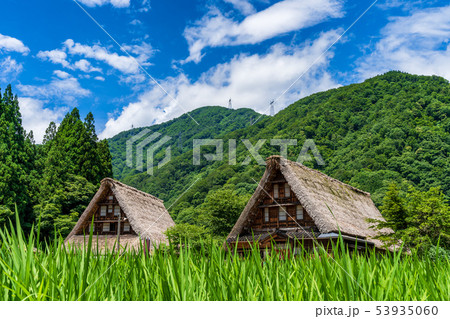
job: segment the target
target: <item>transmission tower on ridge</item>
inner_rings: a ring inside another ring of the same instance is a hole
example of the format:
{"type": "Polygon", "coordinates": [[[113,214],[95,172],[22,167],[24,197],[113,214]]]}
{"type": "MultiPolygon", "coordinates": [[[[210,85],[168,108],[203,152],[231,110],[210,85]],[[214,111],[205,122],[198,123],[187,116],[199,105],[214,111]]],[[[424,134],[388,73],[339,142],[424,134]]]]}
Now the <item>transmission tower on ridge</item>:
{"type": "Polygon", "coordinates": [[[230,98],[228,103],[228,107],[229,109],[233,109],[232,104],[232,99],[230,98]]]}
{"type": "Polygon", "coordinates": [[[273,99],[270,103],[270,116],[274,116],[274,101],[273,99]]]}

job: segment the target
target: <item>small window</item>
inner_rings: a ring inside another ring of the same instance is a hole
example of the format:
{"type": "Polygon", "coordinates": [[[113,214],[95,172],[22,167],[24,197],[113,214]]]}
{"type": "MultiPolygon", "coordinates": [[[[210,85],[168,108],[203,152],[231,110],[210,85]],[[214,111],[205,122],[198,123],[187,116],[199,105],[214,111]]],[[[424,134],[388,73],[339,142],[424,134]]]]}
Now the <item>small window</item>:
{"type": "Polygon", "coordinates": [[[110,231],[116,231],[116,224],[115,223],[111,223],[110,226],[110,231]]]}
{"type": "Polygon", "coordinates": [[[279,207],[279,221],[286,221],[286,212],[284,208],[283,207],[279,207]]]}
{"type": "Polygon", "coordinates": [[[123,231],[126,232],[130,232],[130,225],[128,222],[124,224],[124,228],[123,231]]]}
{"type": "Polygon", "coordinates": [[[264,210],[264,220],[266,223],[269,222],[269,210],[270,209],[266,208],[264,210]]]}
{"type": "Polygon", "coordinates": [[[102,230],[104,231],[102,232],[109,232],[110,230],[110,223],[104,223],[103,226],[102,230]]]}
{"type": "Polygon", "coordinates": [[[114,208],[114,216],[119,216],[120,214],[120,207],[119,205],[115,205],[114,208]]]}
{"type": "Polygon", "coordinates": [[[297,205],[296,208],[296,216],[297,220],[303,220],[304,216],[303,209],[303,207],[299,205],[297,205]]]}
{"type": "Polygon", "coordinates": [[[274,198],[279,198],[279,188],[278,184],[274,184],[273,190],[274,192],[274,198]]]}
{"type": "Polygon", "coordinates": [[[112,195],[108,197],[108,200],[112,201],[114,198],[112,195]]]}
{"type": "Polygon", "coordinates": [[[106,216],[107,210],[107,206],[101,206],[101,209],[100,216],[106,216]]]}
{"type": "Polygon", "coordinates": [[[288,183],[285,183],[284,185],[285,197],[288,198],[291,196],[290,191],[290,187],[288,183]]]}
{"type": "Polygon", "coordinates": [[[108,208],[108,213],[112,213],[113,211],[113,205],[109,205],[108,208]]]}

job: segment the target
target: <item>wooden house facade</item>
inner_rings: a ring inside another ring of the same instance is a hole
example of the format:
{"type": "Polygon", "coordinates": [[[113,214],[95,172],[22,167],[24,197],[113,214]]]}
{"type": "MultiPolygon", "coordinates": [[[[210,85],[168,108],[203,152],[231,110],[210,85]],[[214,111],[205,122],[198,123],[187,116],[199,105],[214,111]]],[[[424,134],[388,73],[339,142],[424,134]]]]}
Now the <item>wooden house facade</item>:
{"type": "Polygon", "coordinates": [[[92,248],[96,249],[98,244],[100,250],[112,250],[120,245],[121,249],[138,250],[145,245],[149,249],[163,243],[168,243],[164,232],[175,224],[165,207],[162,200],[112,179],[109,178],[102,180],[100,188],[65,241],[67,245],[86,246],[91,229],[94,235],[92,248]]]}
{"type": "Polygon", "coordinates": [[[309,249],[320,244],[330,250],[332,241],[336,242],[340,233],[345,243],[349,248],[361,250],[367,247],[381,248],[382,243],[374,238],[379,233],[371,228],[370,220],[384,220],[370,197],[370,194],[343,183],[320,172],[309,168],[299,163],[293,162],[278,156],[268,157],[266,170],[256,190],[227,238],[227,247],[237,248],[238,252],[242,252],[256,244],[263,252],[274,244],[276,249],[285,250],[290,245],[293,250],[304,248],[309,249]]]}

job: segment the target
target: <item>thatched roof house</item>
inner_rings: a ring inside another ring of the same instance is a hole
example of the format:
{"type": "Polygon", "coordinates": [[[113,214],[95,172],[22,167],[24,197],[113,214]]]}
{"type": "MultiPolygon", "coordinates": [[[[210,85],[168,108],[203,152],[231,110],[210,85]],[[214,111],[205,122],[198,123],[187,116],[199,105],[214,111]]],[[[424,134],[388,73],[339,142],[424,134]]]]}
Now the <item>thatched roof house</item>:
{"type": "Polygon", "coordinates": [[[93,243],[95,248],[98,242],[99,250],[110,249],[117,245],[118,233],[120,227],[120,246],[129,249],[140,249],[142,243],[146,243],[147,247],[152,247],[161,243],[167,243],[167,239],[164,233],[168,228],[174,226],[175,224],[165,207],[162,200],[112,179],[108,178],[101,181],[101,186],[82,215],[74,228],[68,236],[65,241],[68,245],[86,245],[89,236],[91,224],[93,219],[93,230],[94,236],[93,243]]]}
{"type": "Polygon", "coordinates": [[[238,249],[243,249],[255,241],[259,243],[260,247],[265,247],[275,240],[281,246],[290,240],[292,242],[298,239],[312,246],[313,242],[327,242],[338,237],[339,231],[343,236],[344,240],[352,247],[356,245],[381,247],[382,243],[374,238],[379,233],[370,227],[369,219],[384,220],[371,199],[370,194],[332,178],[318,171],[309,168],[299,163],[293,162],[279,156],[268,157],[266,170],[255,192],[249,201],[229,235],[227,241],[229,245],[235,245],[238,240],[238,249]]]}

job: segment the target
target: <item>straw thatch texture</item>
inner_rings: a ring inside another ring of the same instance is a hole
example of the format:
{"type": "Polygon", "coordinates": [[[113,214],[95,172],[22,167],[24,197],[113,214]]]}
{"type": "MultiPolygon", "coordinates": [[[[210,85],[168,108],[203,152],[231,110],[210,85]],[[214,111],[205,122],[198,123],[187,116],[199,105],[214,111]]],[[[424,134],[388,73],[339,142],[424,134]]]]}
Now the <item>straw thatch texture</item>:
{"type": "MultiPolygon", "coordinates": [[[[113,251],[118,249],[116,244],[117,236],[113,235],[94,235],[92,239],[92,250],[97,252],[97,245],[99,251],[103,253],[106,251],[113,251]]],[[[145,243],[136,235],[125,234],[120,236],[120,250],[125,249],[128,251],[133,250],[138,252],[145,243]]],[[[78,248],[84,249],[88,247],[89,236],[85,235],[73,235],[67,243],[71,246],[74,246],[78,248]]],[[[154,247],[148,247],[151,249],[154,247]]]]}
{"type": "MultiPolygon", "coordinates": [[[[162,200],[112,179],[107,178],[102,180],[100,188],[80,218],[78,222],[67,238],[66,243],[73,243],[80,240],[79,236],[83,234],[83,230],[91,223],[92,216],[98,208],[98,203],[104,200],[109,190],[111,190],[128,220],[132,228],[138,235],[133,239],[135,243],[132,245],[139,245],[139,238],[151,240],[153,245],[157,245],[160,243],[167,243],[167,238],[164,233],[168,228],[174,226],[175,224],[165,207],[162,200]]],[[[123,239],[127,240],[126,235],[120,235],[121,246],[124,246],[123,239]]],[[[107,236],[103,236],[102,242],[106,242],[107,236]]]]}
{"type": "MultiPolygon", "coordinates": [[[[293,162],[278,156],[273,156],[267,159],[267,168],[257,189],[247,205],[230,233],[229,238],[238,236],[256,213],[258,202],[264,194],[262,188],[268,189],[270,179],[279,169],[283,175],[300,202],[314,221],[321,234],[337,232],[357,237],[370,239],[376,246],[381,247],[382,243],[372,238],[380,233],[370,227],[369,219],[384,220],[371,199],[370,194],[334,179],[318,171],[309,168],[299,163],[293,162]]],[[[385,230],[385,232],[392,232],[392,230],[385,230]]]]}

